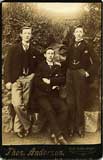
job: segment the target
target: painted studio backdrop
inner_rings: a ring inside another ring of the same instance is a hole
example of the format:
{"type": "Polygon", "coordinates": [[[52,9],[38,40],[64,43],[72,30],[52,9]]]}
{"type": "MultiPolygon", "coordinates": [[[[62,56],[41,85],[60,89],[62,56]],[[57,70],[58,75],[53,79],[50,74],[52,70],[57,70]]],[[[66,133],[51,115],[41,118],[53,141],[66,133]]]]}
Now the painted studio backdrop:
{"type": "MultiPolygon", "coordinates": [[[[95,62],[95,70],[92,78],[88,83],[87,95],[83,101],[86,101],[84,108],[86,109],[84,113],[85,117],[85,129],[86,133],[85,138],[79,138],[76,134],[68,144],[96,144],[100,143],[101,139],[100,131],[101,125],[100,126],[101,100],[100,86],[101,82],[100,64],[101,58],[101,3],[3,3],[2,6],[2,142],[7,145],[14,144],[51,144],[47,131],[45,134],[45,130],[49,130],[45,122],[45,117],[40,115],[35,112],[32,117],[34,118],[31,132],[29,136],[23,139],[19,139],[13,132],[13,123],[15,115],[15,112],[11,103],[11,92],[5,88],[4,79],[4,64],[5,58],[8,53],[8,48],[14,44],[19,42],[20,38],[19,34],[21,26],[26,23],[31,24],[33,29],[33,35],[31,40],[34,45],[39,51],[41,55],[48,46],[52,46],[55,51],[55,61],[61,62],[66,55],[63,53],[59,54],[59,49],[62,45],[66,45],[71,43],[72,39],[72,34],[74,27],[80,23],[83,27],[85,32],[84,37],[85,41],[94,49],[93,55],[95,62]]],[[[62,88],[61,95],[65,101],[66,97],[65,89],[62,88]]]]}

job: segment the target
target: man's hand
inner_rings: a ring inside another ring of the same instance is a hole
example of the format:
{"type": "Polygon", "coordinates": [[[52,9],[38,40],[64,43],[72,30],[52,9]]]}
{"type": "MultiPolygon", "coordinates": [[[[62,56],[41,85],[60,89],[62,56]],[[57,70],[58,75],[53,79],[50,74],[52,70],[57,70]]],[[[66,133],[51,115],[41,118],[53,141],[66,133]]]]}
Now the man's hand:
{"type": "Polygon", "coordinates": [[[80,72],[82,76],[89,77],[89,73],[83,69],[80,69],[79,72],[80,72]]]}
{"type": "Polygon", "coordinates": [[[6,83],[5,87],[6,85],[6,89],[11,90],[12,84],[13,83],[9,82],[7,83],[6,83]]]}
{"type": "Polygon", "coordinates": [[[53,86],[52,88],[53,90],[57,88],[59,89],[59,86],[53,86]]]}
{"type": "Polygon", "coordinates": [[[44,78],[42,78],[43,82],[47,84],[50,84],[50,79],[44,78]]]}
{"type": "Polygon", "coordinates": [[[89,78],[89,73],[87,72],[85,72],[87,78],[88,76],[89,78]]]}

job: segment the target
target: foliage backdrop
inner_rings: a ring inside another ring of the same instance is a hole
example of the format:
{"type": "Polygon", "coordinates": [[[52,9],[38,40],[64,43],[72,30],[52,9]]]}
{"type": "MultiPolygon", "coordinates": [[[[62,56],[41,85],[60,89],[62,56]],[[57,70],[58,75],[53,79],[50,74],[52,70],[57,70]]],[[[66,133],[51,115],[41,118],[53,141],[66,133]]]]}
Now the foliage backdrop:
{"type": "MultiPolygon", "coordinates": [[[[36,47],[38,47],[41,53],[49,45],[61,43],[68,33],[69,31],[69,39],[71,35],[71,32],[76,24],[80,23],[84,26],[86,34],[85,38],[93,47],[95,51],[95,55],[93,55],[97,57],[97,67],[99,63],[98,71],[95,82],[91,85],[92,91],[92,98],[93,100],[91,105],[99,105],[100,99],[100,65],[101,35],[101,5],[98,3],[88,3],[86,4],[86,8],[84,8],[83,13],[79,18],[80,19],[72,19],[68,20],[62,19],[62,23],[56,20],[53,24],[53,19],[50,18],[48,14],[43,15],[41,11],[38,8],[37,4],[29,3],[21,3],[15,2],[17,3],[4,3],[2,6],[2,59],[3,63],[6,55],[7,55],[8,49],[9,46],[18,41],[20,41],[19,35],[21,26],[25,23],[27,23],[31,24],[33,28],[33,32],[32,41],[36,47]]],[[[2,73],[3,75],[3,70],[2,73]]]]}

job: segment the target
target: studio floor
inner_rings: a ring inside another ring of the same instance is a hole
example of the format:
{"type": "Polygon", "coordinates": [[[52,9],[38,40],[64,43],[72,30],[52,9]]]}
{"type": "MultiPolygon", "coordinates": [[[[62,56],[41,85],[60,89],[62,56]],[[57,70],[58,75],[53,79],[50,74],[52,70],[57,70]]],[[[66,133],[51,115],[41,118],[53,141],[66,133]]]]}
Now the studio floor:
{"type": "MultiPolygon", "coordinates": [[[[32,144],[30,145],[37,144],[53,144],[50,139],[48,134],[44,132],[40,133],[32,134],[34,133],[29,134],[28,137],[22,138],[17,137],[15,133],[11,132],[12,133],[3,133],[2,136],[2,144],[5,145],[28,145],[32,144]]],[[[70,138],[68,138],[68,145],[71,144],[97,144],[101,143],[101,135],[100,131],[98,131],[94,133],[86,133],[84,138],[81,138],[77,136],[79,135],[74,135],[74,137],[70,138]]]]}

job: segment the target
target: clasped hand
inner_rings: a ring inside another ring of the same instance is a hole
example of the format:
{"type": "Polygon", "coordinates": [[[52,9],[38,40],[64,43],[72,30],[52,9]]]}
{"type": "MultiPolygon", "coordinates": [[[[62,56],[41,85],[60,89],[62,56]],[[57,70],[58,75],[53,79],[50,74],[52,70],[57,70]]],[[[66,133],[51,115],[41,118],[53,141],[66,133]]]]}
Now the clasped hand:
{"type": "Polygon", "coordinates": [[[43,82],[47,84],[50,84],[50,79],[46,78],[42,78],[43,82]]]}

